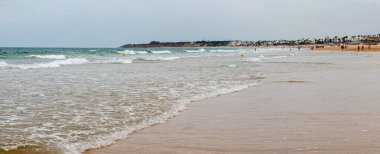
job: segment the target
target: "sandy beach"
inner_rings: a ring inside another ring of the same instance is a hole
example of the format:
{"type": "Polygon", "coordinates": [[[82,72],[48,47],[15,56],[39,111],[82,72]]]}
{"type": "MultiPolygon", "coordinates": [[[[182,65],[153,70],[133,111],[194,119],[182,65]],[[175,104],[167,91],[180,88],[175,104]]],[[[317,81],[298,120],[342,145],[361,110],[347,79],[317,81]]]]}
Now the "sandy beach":
{"type": "Polygon", "coordinates": [[[135,132],[128,139],[118,141],[109,147],[87,151],[88,154],[115,153],[378,153],[380,149],[380,124],[376,121],[380,120],[380,108],[378,92],[380,90],[379,71],[380,60],[378,54],[371,57],[363,53],[333,53],[329,52],[315,53],[308,52],[296,54],[296,56],[283,59],[262,61],[257,63],[261,66],[263,78],[258,86],[252,87],[246,90],[193,103],[183,112],[178,116],[167,121],[167,123],[158,125],[135,132]]]}

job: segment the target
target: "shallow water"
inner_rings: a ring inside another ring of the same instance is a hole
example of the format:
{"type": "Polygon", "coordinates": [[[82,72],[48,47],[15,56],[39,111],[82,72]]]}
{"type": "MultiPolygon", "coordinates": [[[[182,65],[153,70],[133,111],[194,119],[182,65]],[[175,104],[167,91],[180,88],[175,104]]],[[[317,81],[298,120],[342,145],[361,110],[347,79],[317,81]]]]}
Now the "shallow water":
{"type": "Polygon", "coordinates": [[[126,138],[128,134],[139,129],[160,123],[164,123],[167,119],[176,115],[180,111],[184,110],[186,105],[192,101],[200,100],[245,89],[258,83],[260,76],[260,65],[258,59],[263,60],[270,58],[287,58],[279,51],[260,50],[255,52],[249,49],[142,49],[138,50],[108,49],[50,49],[4,48],[0,57],[0,109],[0,147],[4,150],[10,150],[14,149],[32,151],[40,150],[55,153],[80,153],[87,149],[100,147],[111,144],[118,139],[126,138]],[[244,57],[240,56],[244,53],[244,57]]]}

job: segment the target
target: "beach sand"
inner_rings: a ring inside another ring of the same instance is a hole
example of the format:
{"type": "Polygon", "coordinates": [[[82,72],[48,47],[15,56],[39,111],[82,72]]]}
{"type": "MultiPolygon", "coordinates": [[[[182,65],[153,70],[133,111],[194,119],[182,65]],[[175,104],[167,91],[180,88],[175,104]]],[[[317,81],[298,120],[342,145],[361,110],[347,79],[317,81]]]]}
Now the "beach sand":
{"type": "Polygon", "coordinates": [[[378,153],[380,149],[380,98],[379,94],[380,88],[380,63],[379,54],[371,57],[363,53],[347,53],[343,54],[335,53],[316,52],[282,59],[275,59],[260,62],[263,78],[259,85],[246,90],[193,103],[183,112],[178,116],[169,120],[164,124],[158,125],[135,132],[128,139],[117,141],[114,145],[104,148],[87,151],[88,154],[144,153],[303,153],[378,153]]]}

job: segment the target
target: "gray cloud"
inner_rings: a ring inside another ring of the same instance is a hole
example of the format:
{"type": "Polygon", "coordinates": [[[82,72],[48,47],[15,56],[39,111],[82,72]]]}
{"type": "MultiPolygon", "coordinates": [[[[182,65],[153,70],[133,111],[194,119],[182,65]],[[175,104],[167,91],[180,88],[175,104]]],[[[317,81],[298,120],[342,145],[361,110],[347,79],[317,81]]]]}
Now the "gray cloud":
{"type": "Polygon", "coordinates": [[[380,1],[376,0],[190,0],[54,0],[0,0],[0,46],[34,46],[69,47],[115,47],[125,43],[143,43],[151,40],[168,41],[184,41],[199,40],[204,37],[211,40],[237,39],[248,40],[273,39],[295,39],[305,37],[323,37],[329,35],[346,35],[379,33],[380,20],[377,20],[377,16],[380,12],[380,1]]]}

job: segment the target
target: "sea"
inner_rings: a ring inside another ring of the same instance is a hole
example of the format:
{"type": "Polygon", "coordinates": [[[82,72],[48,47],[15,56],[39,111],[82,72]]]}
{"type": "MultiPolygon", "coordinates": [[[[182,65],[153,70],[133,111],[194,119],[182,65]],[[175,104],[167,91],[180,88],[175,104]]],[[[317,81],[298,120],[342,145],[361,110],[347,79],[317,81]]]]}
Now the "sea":
{"type": "Polygon", "coordinates": [[[286,58],[293,55],[282,51],[286,49],[220,48],[171,48],[133,49],[111,48],[0,48],[0,153],[16,152],[33,153],[53,153],[76,154],[91,149],[107,146],[120,139],[125,139],[133,132],[153,125],[165,123],[168,119],[177,115],[193,102],[243,90],[259,84],[264,77],[261,73],[260,62],[275,58],[286,58]]]}

